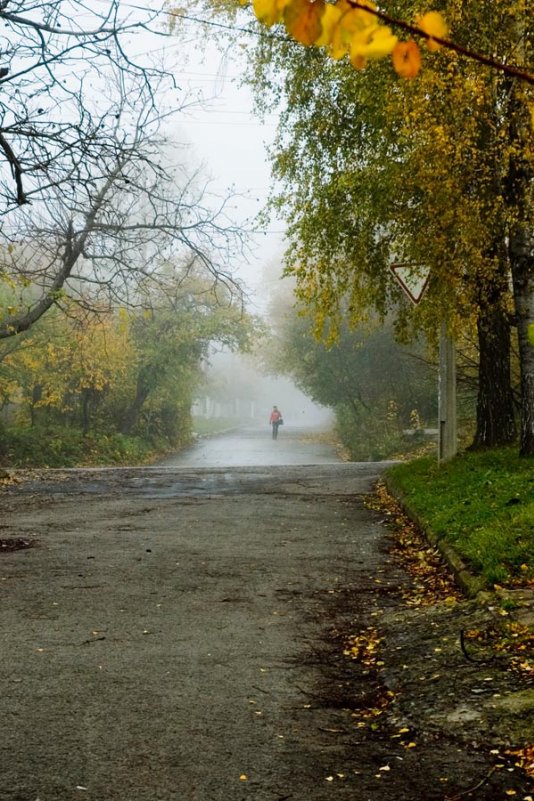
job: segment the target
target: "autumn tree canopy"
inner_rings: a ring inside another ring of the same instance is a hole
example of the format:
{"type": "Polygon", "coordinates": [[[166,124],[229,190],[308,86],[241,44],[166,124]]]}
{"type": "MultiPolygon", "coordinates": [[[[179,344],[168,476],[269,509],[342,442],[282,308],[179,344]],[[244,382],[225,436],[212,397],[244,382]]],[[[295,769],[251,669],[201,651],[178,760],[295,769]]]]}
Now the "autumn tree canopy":
{"type": "MultiPolygon", "coordinates": [[[[0,342],[0,456],[25,464],[70,464],[84,458],[90,461],[96,454],[115,460],[139,458],[135,449],[175,447],[189,441],[191,434],[191,407],[195,392],[203,380],[203,363],[214,343],[232,350],[248,350],[255,331],[255,321],[244,312],[240,299],[223,286],[214,287],[201,263],[165,263],[156,283],[148,278],[138,292],[136,307],[83,306],[65,298],[62,311],[55,306],[27,332],[0,342]]],[[[7,305],[10,301],[8,287],[0,287],[0,299],[7,305]]]]}
{"type": "MultiPolygon", "coordinates": [[[[342,308],[356,318],[371,304],[384,311],[395,297],[386,271],[391,261],[406,260],[429,266],[432,277],[428,298],[411,320],[430,328],[440,316],[452,327],[469,318],[481,320],[480,333],[497,350],[509,352],[509,324],[515,323],[518,333],[522,381],[521,422],[521,451],[534,454],[534,275],[532,221],[534,183],[531,116],[533,97],[532,17],[524,2],[464,3],[454,0],[440,5],[440,13],[421,11],[419,3],[407,1],[378,7],[369,2],[324,3],[257,0],[252,5],[255,16],[272,30],[257,38],[252,50],[251,82],[257,91],[259,107],[281,111],[279,135],[272,152],[274,172],[284,187],[274,202],[289,221],[288,270],[297,276],[299,297],[315,309],[319,330],[342,308]],[[406,33],[427,44],[433,52],[421,72],[418,42],[399,41],[406,33]],[[413,80],[396,82],[382,64],[385,55],[392,54],[399,73],[413,80]],[[318,47],[298,48],[293,41],[318,47]]],[[[509,373],[509,360],[491,357],[487,363],[501,363],[502,382],[509,373]]]]}

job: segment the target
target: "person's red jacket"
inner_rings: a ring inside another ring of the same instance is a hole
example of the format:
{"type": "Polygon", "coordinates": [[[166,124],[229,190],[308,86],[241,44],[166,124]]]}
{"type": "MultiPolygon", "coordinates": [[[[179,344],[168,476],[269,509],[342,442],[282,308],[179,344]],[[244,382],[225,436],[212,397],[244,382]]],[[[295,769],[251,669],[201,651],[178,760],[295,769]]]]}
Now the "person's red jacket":
{"type": "Polygon", "coordinates": [[[274,422],[278,422],[282,417],[281,411],[277,409],[273,409],[271,413],[269,421],[271,425],[274,422]]]}

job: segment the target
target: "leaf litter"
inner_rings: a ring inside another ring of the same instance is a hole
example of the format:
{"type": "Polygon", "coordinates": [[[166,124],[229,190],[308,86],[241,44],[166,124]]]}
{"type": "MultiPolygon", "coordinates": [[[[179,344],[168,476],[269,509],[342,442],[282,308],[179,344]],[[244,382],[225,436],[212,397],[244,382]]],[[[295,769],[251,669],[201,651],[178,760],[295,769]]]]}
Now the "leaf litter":
{"type": "MultiPolygon", "coordinates": [[[[408,585],[399,587],[399,592],[407,608],[415,611],[429,607],[454,609],[462,601],[463,597],[438,550],[430,545],[421,531],[403,512],[400,506],[387,492],[383,485],[379,485],[375,495],[365,501],[367,506],[382,513],[392,532],[393,543],[390,552],[395,563],[408,573],[411,580],[408,585]]],[[[402,718],[402,712],[395,713],[396,693],[389,689],[385,676],[382,648],[385,644],[385,635],[375,626],[370,626],[355,633],[345,634],[342,644],[343,656],[361,665],[375,689],[369,696],[370,702],[355,709],[353,704],[347,706],[358,729],[367,728],[384,736],[388,731],[391,740],[407,752],[417,748],[416,731],[412,725],[393,726],[394,721],[402,718]]],[[[506,668],[510,672],[515,672],[523,681],[531,678],[531,663],[525,655],[532,641],[530,631],[516,622],[506,621],[507,629],[506,633],[497,627],[495,633],[478,629],[466,632],[466,638],[474,642],[480,641],[490,645],[498,655],[511,657],[506,668]]],[[[527,801],[533,797],[519,793],[510,785],[506,788],[501,780],[499,789],[490,790],[489,785],[493,785],[493,777],[508,766],[508,772],[513,773],[516,768],[530,778],[534,778],[534,753],[532,744],[519,748],[509,749],[498,755],[499,762],[465,789],[454,795],[444,795],[443,799],[457,799],[473,797],[488,785],[491,799],[495,790],[502,797],[520,797],[527,801]]],[[[419,679],[428,684],[441,678],[440,673],[430,671],[419,679]]],[[[389,762],[379,768],[375,778],[381,778],[391,770],[389,762]]],[[[434,646],[433,653],[440,659],[448,638],[444,637],[444,647],[434,646]]],[[[493,676],[486,676],[482,681],[490,683],[493,676]]],[[[339,631],[333,630],[332,634],[339,640],[339,631]]],[[[443,776],[439,781],[446,783],[449,777],[443,776]]],[[[473,742],[474,748],[485,747],[473,742]]]]}

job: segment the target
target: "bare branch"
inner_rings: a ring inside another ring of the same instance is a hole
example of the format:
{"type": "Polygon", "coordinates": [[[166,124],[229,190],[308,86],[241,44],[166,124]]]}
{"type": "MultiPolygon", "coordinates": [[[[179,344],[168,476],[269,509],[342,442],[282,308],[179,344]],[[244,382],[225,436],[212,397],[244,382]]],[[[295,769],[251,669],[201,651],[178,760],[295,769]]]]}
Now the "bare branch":
{"type": "Polygon", "coordinates": [[[22,186],[22,171],[21,166],[11,147],[1,132],[0,133],[0,146],[4,152],[12,168],[16,183],[17,189],[17,201],[18,205],[22,205],[28,202],[22,186]]]}

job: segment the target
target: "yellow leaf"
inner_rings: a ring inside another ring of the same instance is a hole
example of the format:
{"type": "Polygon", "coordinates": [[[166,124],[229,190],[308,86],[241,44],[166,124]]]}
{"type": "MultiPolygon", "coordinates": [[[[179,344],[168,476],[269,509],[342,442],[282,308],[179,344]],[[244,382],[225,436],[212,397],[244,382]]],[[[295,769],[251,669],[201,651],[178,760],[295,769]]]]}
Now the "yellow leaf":
{"type": "MultiPolygon", "coordinates": [[[[418,27],[430,36],[442,39],[446,38],[448,31],[448,27],[440,12],[431,11],[416,19],[418,27]]],[[[426,41],[428,49],[434,51],[439,49],[442,46],[432,38],[426,41]]]]}
{"type": "Polygon", "coordinates": [[[284,14],[284,21],[286,29],[293,38],[305,45],[310,46],[317,42],[321,35],[322,31],[322,26],[321,21],[325,8],[324,0],[314,0],[314,2],[309,2],[309,0],[294,0],[285,7],[284,14]]]}
{"type": "MultiPolygon", "coordinates": [[[[354,10],[349,0],[338,0],[335,6],[340,7],[342,11],[355,10],[361,22],[362,26],[377,25],[377,18],[374,13],[370,13],[360,8],[354,10]]],[[[372,11],[377,11],[377,5],[371,0],[362,0],[361,4],[372,11]]]]}
{"type": "Polygon", "coordinates": [[[419,48],[415,41],[411,40],[407,42],[398,42],[393,50],[392,57],[394,69],[400,76],[407,79],[411,79],[415,78],[419,71],[421,66],[421,57],[419,48]]]}
{"type": "Polygon", "coordinates": [[[350,43],[350,54],[351,62],[358,58],[369,59],[379,59],[391,54],[399,39],[394,35],[389,27],[383,26],[377,26],[355,34],[350,43]]]}
{"type": "Polygon", "coordinates": [[[338,6],[326,2],[321,19],[321,33],[316,42],[316,46],[325,46],[330,45],[335,28],[339,22],[342,12],[338,6]]]}
{"type": "Polygon", "coordinates": [[[359,9],[350,9],[342,12],[337,21],[332,28],[330,42],[330,55],[335,59],[339,59],[346,55],[350,49],[351,41],[355,35],[361,34],[365,32],[369,33],[377,27],[376,18],[367,12],[359,9]]]}
{"type": "Polygon", "coordinates": [[[281,21],[283,16],[284,9],[290,0],[253,0],[253,8],[257,19],[268,27],[270,27],[277,22],[281,21]]]}

